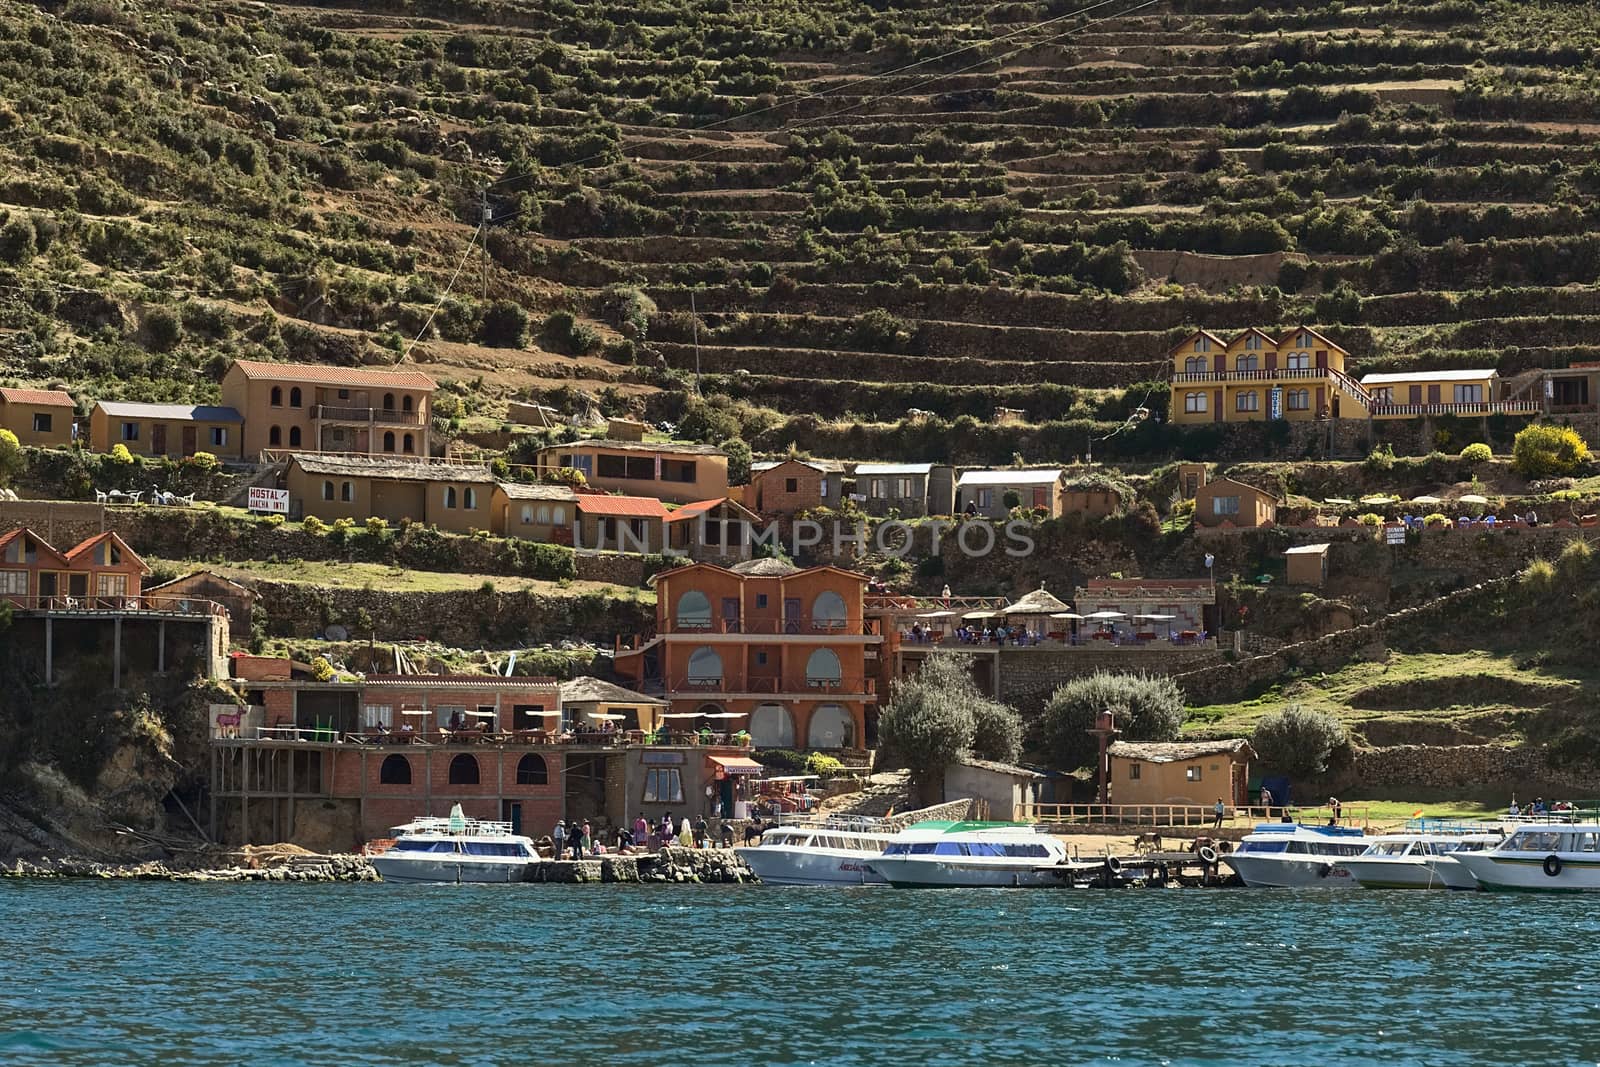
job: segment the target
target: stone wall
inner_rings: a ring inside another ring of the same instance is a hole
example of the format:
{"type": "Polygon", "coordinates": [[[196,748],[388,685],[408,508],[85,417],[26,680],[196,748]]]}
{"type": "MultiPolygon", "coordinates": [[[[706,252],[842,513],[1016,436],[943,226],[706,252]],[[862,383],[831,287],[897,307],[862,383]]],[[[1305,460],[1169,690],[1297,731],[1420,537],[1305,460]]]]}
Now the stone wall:
{"type": "Polygon", "coordinates": [[[999,700],[1018,708],[1026,715],[1040,710],[1052,692],[1068,679],[1101,671],[1134,672],[1167,675],[1191,673],[1208,665],[1222,662],[1222,654],[1214,649],[1170,648],[1067,649],[1024,648],[998,650],[999,700]]]}
{"type": "Polygon", "coordinates": [[[107,507],[94,503],[30,500],[0,501],[0,534],[19,527],[30,528],[54,546],[64,551],[86,539],[104,531],[107,527],[107,507]]]}
{"type": "Polygon", "coordinates": [[[1428,789],[1432,790],[1473,789],[1489,786],[1504,789],[1508,805],[1513,793],[1524,806],[1540,794],[1549,799],[1582,799],[1600,794],[1600,767],[1561,769],[1550,766],[1543,746],[1462,745],[1442,746],[1403,745],[1355,750],[1351,764],[1331,774],[1318,787],[1318,792],[1358,786],[1364,790],[1428,789]]]}

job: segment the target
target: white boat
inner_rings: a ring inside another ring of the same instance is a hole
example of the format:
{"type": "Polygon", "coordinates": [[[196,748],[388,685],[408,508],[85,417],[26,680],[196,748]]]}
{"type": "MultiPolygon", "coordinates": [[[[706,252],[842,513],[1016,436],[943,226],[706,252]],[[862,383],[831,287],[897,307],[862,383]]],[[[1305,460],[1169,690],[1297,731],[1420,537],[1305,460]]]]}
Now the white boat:
{"type": "Polygon", "coordinates": [[[867,860],[882,853],[895,835],[882,820],[863,817],[836,816],[818,819],[799,819],[768,829],[763,833],[758,846],[734,849],[736,854],[764,884],[798,886],[884,884],[884,880],[868,867],[867,860]]]}
{"type": "Polygon", "coordinates": [[[1260,824],[1243,839],[1235,850],[1221,857],[1249,887],[1289,887],[1350,888],[1358,886],[1345,861],[1364,852],[1369,842],[1360,829],[1334,826],[1310,826],[1294,823],[1260,824]]]}
{"type": "Polygon", "coordinates": [[[869,860],[872,869],[896,888],[929,887],[1009,887],[1064,886],[1103,868],[1103,862],[1072,862],[1063,842],[1026,824],[975,822],[926,821],[914,824],[896,836],[882,854],[869,860]]]}
{"type": "Polygon", "coordinates": [[[425,883],[494,883],[526,881],[529,868],[541,860],[530,838],[514,834],[510,823],[483,821],[465,817],[457,804],[448,818],[424,817],[390,830],[395,843],[368,860],[386,882],[425,883]]]}
{"type": "Polygon", "coordinates": [[[1469,871],[1455,860],[1460,852],[1484,851],[1502,840],[1503,834],[1490,832],[1474,833],[1425,833],[1409,832],[1382,835],[1375,838],[1364,853],[1339,863],[1365,888],[1450,889],[1477,890],[1478,884],[1469,871]]]}
{"type": "Polygon", "coordinates": [[[1457,854],[1454,859],[1472,874],[1481,888],[1494,891],[1600,891],[1600,822],[1579,824],[1528,826],[1516,828],[1501,844],[1483,851],[1457,854]]]}

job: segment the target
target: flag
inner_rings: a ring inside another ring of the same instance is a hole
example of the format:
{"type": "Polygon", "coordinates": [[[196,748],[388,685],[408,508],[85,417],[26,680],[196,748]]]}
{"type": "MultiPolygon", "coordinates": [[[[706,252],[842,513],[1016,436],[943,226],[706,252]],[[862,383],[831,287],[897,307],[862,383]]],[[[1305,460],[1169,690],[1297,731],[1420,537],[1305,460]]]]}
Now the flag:
{"type": "Polygon", "coordinates": [[[1418,809],[1412,813],[1412,818],[1416,818],[1421,817],[1423,813],[1423,809],[1418,809]]]}

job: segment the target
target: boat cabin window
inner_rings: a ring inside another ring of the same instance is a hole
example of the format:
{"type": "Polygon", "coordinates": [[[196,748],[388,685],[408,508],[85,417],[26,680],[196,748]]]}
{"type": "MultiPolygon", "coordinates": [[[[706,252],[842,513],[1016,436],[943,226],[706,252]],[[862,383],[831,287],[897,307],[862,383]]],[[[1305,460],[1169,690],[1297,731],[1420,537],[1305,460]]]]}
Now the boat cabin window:
{"type": "Polygon", "coordinates": [[[492,842],[468,841],[463,843],[463,850],[468,855],[481,856],[522,857],[526,855],[522,846],[515,842],[492,842]]]}
{"type": "Polygon", "coordinates": [[[402,838],[392,846],[392,850],[397,852],[440,853],[455,853],[457,844],[451,840],[434,840],[408,839],[402,838]]]}
{"type": "Polygon", "coordinates": [[[1289,843],[1282,841],[1247,841],[1241,843],[1236,851],[1242,854],[1251,853],[1259,854],[1274,853],[1282,853],[1286,851],[1289,843]]]}
{"type": "Polygon", "coordinates": [[[1566,835],[1558,832],[1522,830],[1515,835],[1507,849],[1511,851],[1540,852],[1549,853],[1563,850],[1563,839],[1566,835]]]}

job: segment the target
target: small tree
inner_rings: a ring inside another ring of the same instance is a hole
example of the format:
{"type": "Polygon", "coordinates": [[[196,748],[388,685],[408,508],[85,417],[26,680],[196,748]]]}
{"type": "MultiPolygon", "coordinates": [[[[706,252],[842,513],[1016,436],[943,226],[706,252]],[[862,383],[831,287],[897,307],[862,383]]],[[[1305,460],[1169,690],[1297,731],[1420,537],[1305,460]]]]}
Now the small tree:
{"type": "Polygon", "coordinates": [[[0,429],[0,488],[9,487],[26,468],[27,461],[18,437],[15,433],[7,429],[0,429]]]}
{"type": "Polygon", "coordinates": [[[151,351],[168,352],[177,347],[183,338],[183,324],[178,314],[169,308],[159,307],[151,310],[145,317],[144,327],[150,342],[151,351]]]}
{"type": "Polygon", "coordinates": [[[929,656],[918,673],[898,681],[878,723],[885,751],[902,762],[925,789],[940,781],[945,767],[968,755],[1001,760],[1015,759],[1021,745],[1021,723],[1014,709],[985,697],[971,678],[971,656],[955,653],[939,653],[929,656]]]}
{"type": "Polygon", "coordinates": [[[526,342],[529,320],[527,313],[520,305],[508,300],[502,299],[494,301],[484,312],[480,334],[484,344],[492,347],[509,348],[522,348],[526,342]]]}
{"type": "Polygon", "coordinates": [[[730,438],[723,441],[719,446],[728,456],[728,484],[733,485],[742,485],[749,482],[751,471],[752,451],[749,445],[739,438],[730,438]]]}
{"type": "Polygon", "coordinates": [[[1463,461],[1473,464],[1478,464],[1490,461],[1493,457],[1492,451],[1488,445],[1480,442],[1476,442],[1466,446],[1461,450],[1460,457],[1463,461]]]}
{"type": "Polygon", "coordinates": [[[1046,704],[1042,721],[1043,740],[1057,768],[1073,769],[1093,763],[1098,747],[1089,730],[1094,727],[1099,712],[1112,711],[1123,739],[1135,741],[1167,741],[1176,738],[1186,715],[1183,694],[1169,677],[1104,671],[1070,680],[1057,689],[1046,704]]]}
{"type": "Polygon", "coordinates": [[[1545,424],[1534,424],[1525,428],[1516,435],[1513,445],[1513,466],[1517,472],[1527,478],[1544,478],[1568,474],[1590,457],[1586,441],[1571,428],[1545,424]]]}
{"type": "Polygon", "coordinates": [[[1348,745],[1348,733],[1339,719],[1328,713],[1292,704],[1260,718],[1252,734],[1251,743],[1266,765],[1293,778],[1311,777],[1326,771],[1332,754],[1348,745]]]}

